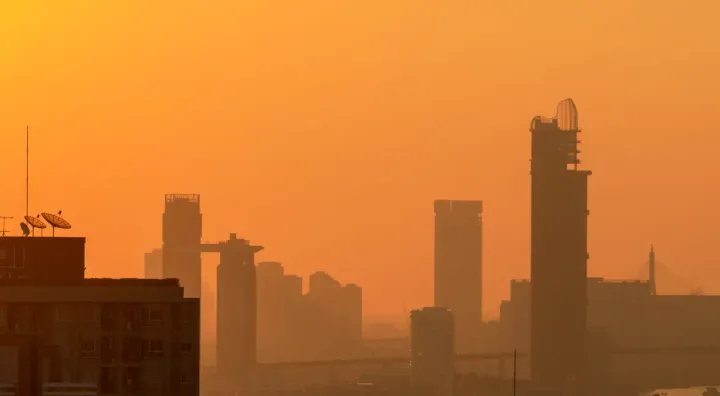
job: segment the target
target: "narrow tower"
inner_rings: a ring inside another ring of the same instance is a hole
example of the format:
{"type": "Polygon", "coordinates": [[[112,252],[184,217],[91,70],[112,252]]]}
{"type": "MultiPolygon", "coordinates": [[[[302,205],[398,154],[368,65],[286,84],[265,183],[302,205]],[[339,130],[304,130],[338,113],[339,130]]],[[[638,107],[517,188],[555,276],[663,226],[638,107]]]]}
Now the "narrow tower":
{"type": "Polygon", "coordinates": [[[202,217],[200,210],[200,196],[196,194],[167,194],[165,198],[165,211],[163,215],[163,229],[162,268],[163,278],[178,278],[187,298],[201,298],[201,251],[202,217]]]}
{"type": "Polygon", "coordinates": [[[656,295],[656,279],[655,275],[656,273],[655,256],[654,247],[652,244],[649,255],[649,281],[650,293],[652,296],[656,295]]]}
{"type": "Polygon", "coordinates": [[[551,119],[536,117],[531,121],[532,145],[531,178],[531,373],[533,381],[544,387],[562,389],[570,385],[582,385],[584,375],[587,322],[587,186],[587,179],[591,171],[578,170],[578,135],[579,131],[577,111],[572,99],[566,99],[558,105],[557,116],[551,119]]]}

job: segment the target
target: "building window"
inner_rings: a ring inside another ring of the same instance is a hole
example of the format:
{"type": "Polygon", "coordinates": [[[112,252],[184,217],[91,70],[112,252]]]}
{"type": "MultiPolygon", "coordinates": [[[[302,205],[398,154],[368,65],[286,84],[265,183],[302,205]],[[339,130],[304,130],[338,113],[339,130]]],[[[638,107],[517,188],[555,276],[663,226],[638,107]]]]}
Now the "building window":
{"type": "Polygon", "coordinates": [[[144,321],[146,325],[157,325],[162,324],[163,319],[162,310],[157,307],[148,307],[143,310],[144,321]]]}
{"type": "Polygon", "coordinates": [[[61,305],[57,305],[54,310],[55,312],[55,321],[63,323],[71,321],[71,317],[69,307],[61,305]]]}
{"type": "Polygon", "coordinates": [[[81,356],[84,357],[97,357],[97,344],[95,339],[86,339],[81,342],[81,356]]]}
{"type": "Polygon", "coordinates": [[[181,344],[181,352],[184,353],[188,353],[192,352],[192,343],[189,342],[185,342],[181,344]]]}
{"type": "Polygon", "coordinates": [[[164,356],[163,340],[143,340],[143,356],[148,357],[160,357],[164,356]]]}

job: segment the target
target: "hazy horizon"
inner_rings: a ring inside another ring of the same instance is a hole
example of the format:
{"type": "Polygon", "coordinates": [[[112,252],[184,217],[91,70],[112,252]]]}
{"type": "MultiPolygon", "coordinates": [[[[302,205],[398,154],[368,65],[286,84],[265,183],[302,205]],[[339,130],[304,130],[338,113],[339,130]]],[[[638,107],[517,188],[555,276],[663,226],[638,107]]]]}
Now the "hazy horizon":
{"type": "MultiPolygon", "coordinates": [[[[714,179],[720,165],[715,159],[717,92],[720,87],[720,53],[715,50],[720,31],[713,19],[720,11],[720,2],[700,1],[689,7],[677,3],[608,1],[598,5],[566,0],[537,3],[516,1],[488,5],[459,1],[439,3],[374,1],[340,5],[324,0],[303,3],[214,1],[106,3],[80,0],[57,3],[26,1],[0,5],[0,88],[0,125],[4,158],[4,193],[0,198],[0,215],[16,217],[6,224],[16,235],[25,209],[25,125],[31,126],[30,214],[62,210],[74,229],[56,235],[86,236],[88,276],[141,277],[143,253],[159,246],[164,193],[201,193],[205,241],[223,240],[232,232],[266,248],[256,258],[282,262],[287,272],[305,276],[317,270],[327,271],[340,281],[362,285],[366,314],[395,314],[432,303],[433,245],[433,200],[438,199],[484,200],[484,301],[486,318],[497,317],[499,301],[509,295],[509,279],[530,276],[529,122],[535,115],[554,116],[557,102],[572,96],[580,112],[582,167],[594,171],[589,182],[589,274],[611,278],[637,277],[652,242],[659,260],[706,293],[720,293],[715,247],[718,236],[720,182],[714,179]]],[[[217,257],[205,256],[205,276],[213,276],[217,257]]],[[[680,286],[669,290],[660,276],[660,291],[684,291],[680,286]]]]}

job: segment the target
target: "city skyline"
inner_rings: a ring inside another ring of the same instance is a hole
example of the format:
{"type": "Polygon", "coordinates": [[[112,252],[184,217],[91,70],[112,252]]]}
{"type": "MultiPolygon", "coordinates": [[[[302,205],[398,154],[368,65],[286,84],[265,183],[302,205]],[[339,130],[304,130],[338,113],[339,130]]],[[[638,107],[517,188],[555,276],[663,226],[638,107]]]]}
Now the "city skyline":
{"type": "Polygon", "coordinates": [[[305,275],[319,268],[364,287],[368,313],[399,313],[403,308],[429,305],[432,300],[432,201],[436,199],[476,199],[485,201],[485,318],[495,317],[500,299],[507,297],[509,280],[529,276],[529,157],[528,116],[551,113],[558,100],[571,96],[581,110],[581,125],[587,132],[583,157],[588,167],[596,170],[590,189],[589,275],[619,278],[635,277],[651,242],[661,258],[709,294],[717,291],[714,248],[720,211],[712,202],[720,189],[716,181],[702,175],[715,173],[714,93],[720,82],[715,73],[720,60],[710,49],[717,27],[707,20],[717,4],[704,4],[701,12],[641,1],[631,6],[613,2],[596,6],[559,1],[548,5],[470,7],[425,5],[406,11],[401,2],[383,14],[373,2],[359,9],[332,9],[322,1],[291,19],[284,13],[271,19],[272,7],[164,12],[139,6],[52,7],[46,12],[28,12],[30,5],[11,6],[1,17],[8,41],[0,76],[5,90],[0,105],[6,167],[0,215],[16,216],[24,212],[24,127],[29,124],[31,136],[31,210],[53,212],[62,209],[75,228],[63,234],[88,237],[88,272],[93,276],[140,276],[143,253],[160,245],[161,194],[172,191],[201,193],[212,206],[207,206],[206,239],[217,242],[232,232],[268,247],[258,258],[281,261],[291,272],[305,275]],[[574,30],[569,44],[560,40],[567,29],[574,30]],[[359,248],[370,245],[391,247],[371,252],[359,248]],[[547,53],[566,44],[573,50],[547,53]],[[309,46],[299,47],[298,31],[309,46]],[[337,23],[317,23],[331,15],[337,23]],[[160,26],[150,22],[162,18],[169,22],[160,26]],[[241,172],[246,185],[236,184],[241,172]],[[414,282],[404,282],[412,270],[414,282]]]}

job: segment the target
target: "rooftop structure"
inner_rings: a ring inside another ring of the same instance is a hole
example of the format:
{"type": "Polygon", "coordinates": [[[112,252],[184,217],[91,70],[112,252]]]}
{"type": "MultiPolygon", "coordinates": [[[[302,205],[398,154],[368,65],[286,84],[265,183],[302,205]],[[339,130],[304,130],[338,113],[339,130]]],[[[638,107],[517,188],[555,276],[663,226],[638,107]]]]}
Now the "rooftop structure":
{"type": "Polygon", "coordinates": [[[85,238],[77,237],[40,237],[6,236],[0,238],[0,284],[22,281],[30,281],[37,284],[42,283],[46,284],[79,283],[84,279],[85,267],[85,238]]]}

